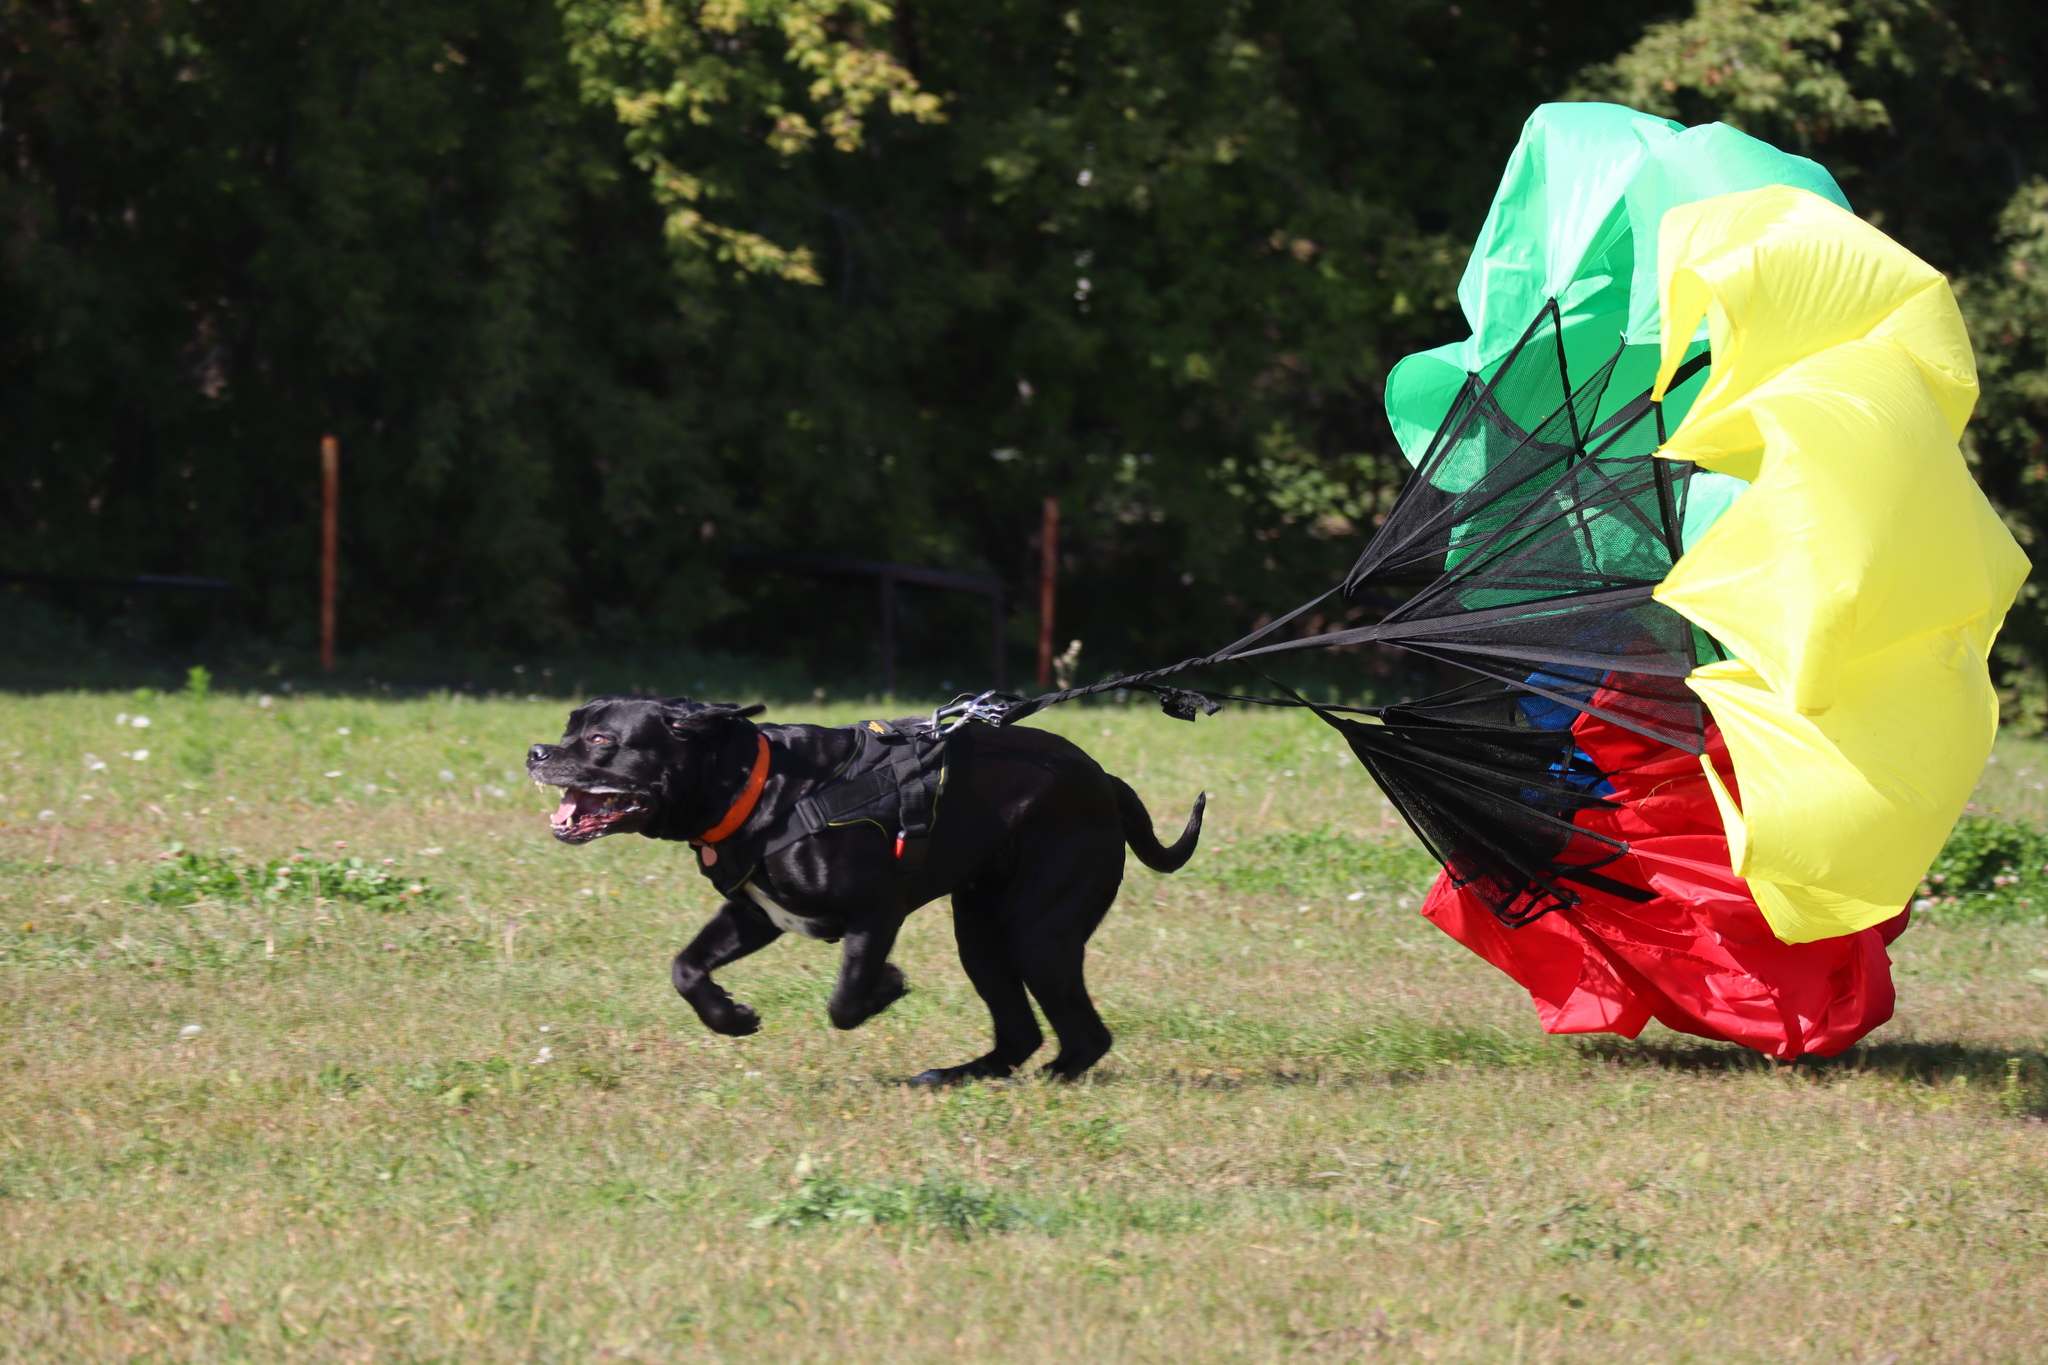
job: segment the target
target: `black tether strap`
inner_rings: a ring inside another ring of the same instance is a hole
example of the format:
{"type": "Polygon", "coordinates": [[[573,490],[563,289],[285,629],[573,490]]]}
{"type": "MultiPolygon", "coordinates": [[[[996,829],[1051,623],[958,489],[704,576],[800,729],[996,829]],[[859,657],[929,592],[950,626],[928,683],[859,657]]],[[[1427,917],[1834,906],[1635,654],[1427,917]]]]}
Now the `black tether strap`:
{"type": "MultiPolygon", "coordinates": [[[[1155,693],[1166,713],[1191,722],[1197,713],[1214,714],[1224,702],[1292,708],[1310,705],[1304,701],[1170,687],[1161,682],[1189,671],[1264,655],[1315,648],[1430,640],[1552,605],[1559,611],[1613,610],[1650,600],[1655,584],[1628,585],[1427,619],[1389,619],[1374,625],[1321,633],[1260,646],[1260,642],[1341,591],[1334,587],[1216,652],[1165,666],[1017,701],[1003,710],[997,724],[1010,725],[1058,703],[1107,692],[1141,690],[1155,693]]],[[[1588,447],[1633,425],[1659,406],[1646,390],[1583,436],[1588,447]]],[[[1528,652],[1530,662],[1555,666],[1594,666],[1613,662],[1596,655],[1545,650],[1528,652]]],[[[1704,351],[1679,365],[1666,388],[1667,394],[1688,382],[1712,363],[1711,351],[1704,351]]],[[[1378,707],[1324,706],[1325,710],[1377,716],[1378,707]]]]}

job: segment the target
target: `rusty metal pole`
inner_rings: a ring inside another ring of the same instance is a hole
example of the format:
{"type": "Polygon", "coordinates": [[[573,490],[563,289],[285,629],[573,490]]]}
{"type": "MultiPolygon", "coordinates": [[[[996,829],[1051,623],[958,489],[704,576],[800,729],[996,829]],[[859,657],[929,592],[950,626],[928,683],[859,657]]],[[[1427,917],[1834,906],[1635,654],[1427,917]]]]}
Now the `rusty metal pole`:
{"type": "Polygon", "coordinates": [[[321,668],[331,672],[335,666],[336,604],[338,580],[338,524],[339,462],[338,439],[332,435],[324,435],[320,442],[322,487],[319,615],[321,668]]]}
{"type": "Polygon", "coordinates": [[[1059,500],[1057,495],[1048,495],[1044,501],[1040,541],[1041,559],[1038,648],[1036,681],[1040,689],[1049,688],[1052,676],[1058,558],[1059,500]]]}

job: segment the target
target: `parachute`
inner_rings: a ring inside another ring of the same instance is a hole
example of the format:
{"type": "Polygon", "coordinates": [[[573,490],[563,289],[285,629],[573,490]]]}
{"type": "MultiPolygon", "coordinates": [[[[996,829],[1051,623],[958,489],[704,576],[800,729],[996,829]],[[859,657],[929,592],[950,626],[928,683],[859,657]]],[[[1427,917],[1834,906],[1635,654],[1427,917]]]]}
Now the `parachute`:
{"type": "Polygon", "coordinates": [[[1471,675],[1451,692],[1380,708],[1309,706],[1338,731],[1444,869],[1422,913],[1528,990],[1546,1031],[1636,1034],[1649,1022],[1787,1057],[1841,1052],[1891,1015],[1888,944],[1907,923],[1906,904],[1963,808],[1997,729],[1987,656],[2030,565],[1969,475],[1957,443],[1978,394],[1972,352],[1947,280],[1858,217],[1824,169],[1720,124],[1690,128],[1608,104],[1541,106],[1525,125],[1458,291],[1472,337],[1401,361],[1386,385],[1389,419],[1415,471],[1341,586],[1224,649],[1162,669],[1008,705],[1003,724],[1088,691],[1146,687],[1184,719],[1236,696],[1181,689],[1163,681],[1190,669],[1369,641],[1399,647],[1471,675]],[[1392,586],[1414,589],[1377,623],[1276,639],[1314,606],[1392,586]]]}

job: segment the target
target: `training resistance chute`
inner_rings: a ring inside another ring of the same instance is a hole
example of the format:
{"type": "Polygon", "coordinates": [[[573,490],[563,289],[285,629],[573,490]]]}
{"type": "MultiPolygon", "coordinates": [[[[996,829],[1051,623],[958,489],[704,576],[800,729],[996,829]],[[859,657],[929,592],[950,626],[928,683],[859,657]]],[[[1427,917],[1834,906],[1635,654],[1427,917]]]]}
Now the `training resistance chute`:
{"type": "Polygon", "coordinates": [[[1295,638],[1275,638],[1325,596],[1213,655],[1008,707],[1005,722],[1089,690],[1144,686],[1188,719],[1217,698],[1162,681],[1191,668],[1366,641],[1394,645],[1469,672],[1470,683],[1434,697],[1378,708],[1313,708],[1338,730],[1445,869],[1422,913],[1527,988],[1548,1031],[1637,1033],[1648,1021],[1784,1056],[1842,1051],[1891,1015],[1888,943],[1906,924],[1906,903],[1961,811],[1995,734],[1997,707],[1986,663],[1995,633],[2030,566],[1967,472],[1957,441],[1978,394],[1970,345],[1946,279],[1856,216],[1824,169],[1719,124],[1689,129],[1609,104],[1540,107],[1514,152],[1458,293],[1473,336],[1399,363],[1386,386],[1389,418],[1416,471],[1339,589],[1347,600],[1399,586],[1406,596],[1377,623],[1295,638]]]}

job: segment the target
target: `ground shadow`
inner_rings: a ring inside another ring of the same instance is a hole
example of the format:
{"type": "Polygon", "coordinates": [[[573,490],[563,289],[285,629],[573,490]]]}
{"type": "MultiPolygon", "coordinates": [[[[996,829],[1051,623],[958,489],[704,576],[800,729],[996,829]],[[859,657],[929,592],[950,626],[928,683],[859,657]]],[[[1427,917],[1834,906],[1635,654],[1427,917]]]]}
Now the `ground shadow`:
{"type": "Polygon", "coordinates": [[[1650,1043],[1603,1038],[1578,1041],[1578,1049],[1586,1058],[1615,1065],[1688,1072],[1772,1071],[1804,1075],[1820,1080],[1847,1074],[1876,1075],[1904,1083],[1925,1085],[1956,1084],[2024,1095],[2024,1112],[2041,1114],[2048,1105],[2048,1052],[2033,1046],[2001,1047],[1952,1041],[1892,1040],[1861,1044],[1829,1058],[1809,1054],[1787,1063],[1735,1045],[1705,1043],[1650,1043]]]}

